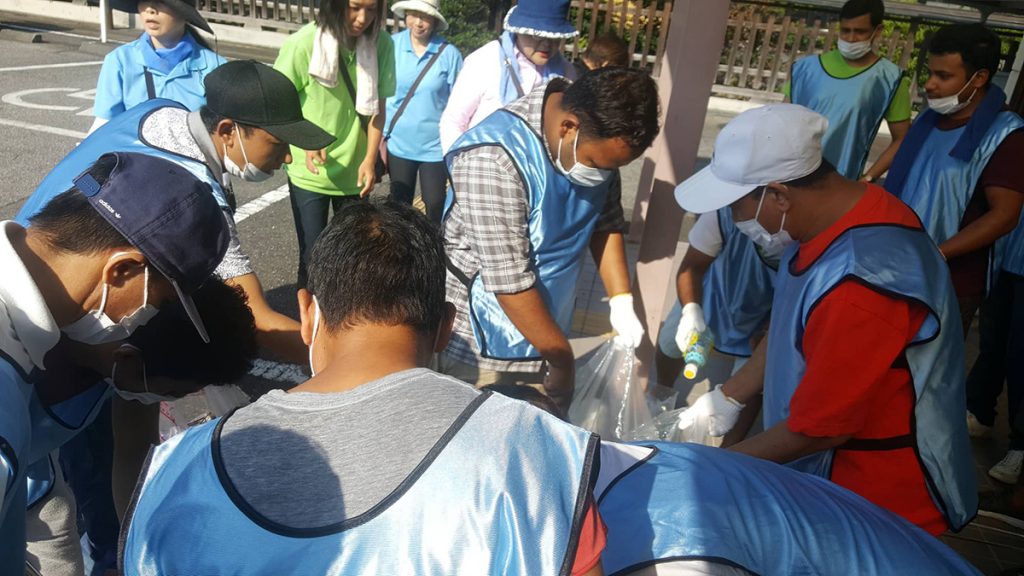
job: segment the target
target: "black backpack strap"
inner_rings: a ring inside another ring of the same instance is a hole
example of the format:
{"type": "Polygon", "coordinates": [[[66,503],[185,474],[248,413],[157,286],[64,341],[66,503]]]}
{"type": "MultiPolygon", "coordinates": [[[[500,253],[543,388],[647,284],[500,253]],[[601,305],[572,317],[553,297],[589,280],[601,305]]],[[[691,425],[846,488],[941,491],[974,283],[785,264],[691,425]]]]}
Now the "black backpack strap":
{"type": "Polygon", "coordinates": [[[444,42],[437,51],[430,59],[424,68],[416,78],[395,114],[392,118],[384,137],[385,139],[389,138],[398,120],[402,115],[412,98],[415,92],[427,73],[438,59],[447,46],[448,42],[444,42]]]}
{"type": "Polygon", "coordinates": [[[154,79],[152,74],[148,67],[144,67],[144,74],[147,91],[147,95],[149,100],[157,98],[156,93],[154,79]]]}

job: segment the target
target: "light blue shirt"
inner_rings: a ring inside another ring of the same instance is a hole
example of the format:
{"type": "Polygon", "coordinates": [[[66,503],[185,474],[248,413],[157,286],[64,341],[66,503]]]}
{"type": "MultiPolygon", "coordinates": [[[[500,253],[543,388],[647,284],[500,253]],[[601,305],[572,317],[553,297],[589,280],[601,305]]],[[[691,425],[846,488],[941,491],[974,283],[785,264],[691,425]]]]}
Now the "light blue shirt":
{"type": "MultiPolygon", "coordinates": [[[[137,40],[120,47],[108,54],[104,59],[97,84],[94,111],[96,116],[107,120],[149,99],[145,78],[146,52],[153,52],[148,35],[144,33],[137,40]]],[[[156,97],[174,100],[184,105],[190,110],[196,110],[205,103],[204,78],[225,61],[220,55],[196,44],[190,57],[176,64],[170,71],[166,72],[150,67],[153,78],[156,97]]]]}
{"type": "MultiPolygon", "coordinates": [[[[388,153],[406,159],[421,162],[440,162],[443,158],[439,129],[439,122],[463,63],[462,55],[455,46],[447,46],[423,79],[405,110],[390,134],[388,141],[388,153]]],[[[415,80],[434,54],[439,50],[444,39],[435,34],[422,55],[418,57],[413,50],[409,29],[393,34],[396,78],[396,91],[394,96],[387,99],[387,118],[385,126],[385,136],[395,114],[407,95],[415,80]]]]}

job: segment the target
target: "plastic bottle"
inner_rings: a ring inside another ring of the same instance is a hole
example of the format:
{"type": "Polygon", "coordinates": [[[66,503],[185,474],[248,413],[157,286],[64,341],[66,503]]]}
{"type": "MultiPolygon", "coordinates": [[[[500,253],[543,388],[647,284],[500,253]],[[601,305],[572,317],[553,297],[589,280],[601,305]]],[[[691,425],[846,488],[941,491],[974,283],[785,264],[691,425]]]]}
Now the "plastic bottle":
{"type": "Polygon", "coordinates": [[[684,376],[689,380],[693,380],[697,375],[698,370],[706,364],[708,356],[713,346],[713,338],[710,331],[706,330],[693,336],[684,354],[684,358],[686,362],[683,372],[684,376]]]}

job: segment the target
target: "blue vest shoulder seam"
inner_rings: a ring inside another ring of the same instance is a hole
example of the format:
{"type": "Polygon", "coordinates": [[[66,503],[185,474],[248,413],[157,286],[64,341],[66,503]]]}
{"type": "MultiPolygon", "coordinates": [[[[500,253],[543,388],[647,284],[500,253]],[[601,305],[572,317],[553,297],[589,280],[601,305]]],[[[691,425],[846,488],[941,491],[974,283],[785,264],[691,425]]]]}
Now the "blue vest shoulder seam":
{"type": "MultiPolygon", "coordinates": [[[[843,80],[851,80],[871,70],[884,61],[889,61],[884,57],[880,56],[875,62],[859,70],[851,76],[842,78],[835,76],[828,71],[822,60],[823,54],[819,54],[816,59],[823,72],[831,78],[842,81],[843,80]]],[[[905,73],[901,68],[899,80],[901,81],[905,73]]]]}
{"type": "Polygon", "coordinates": [[[639,444],[641,446],[652,449],[649,454],[626,469],[612,480],[607,486],[596,503],[600,505],[605,498],[620,481],[649,461],[659,452],[659,448],[655,446],[639,444]]]}
{"type": "Polygon", "coordinates": [[[127,545],[127,541],[131,526],[141,494],[143,486],[148,475],[157,446],[151,446],[144,461],[140,471],[139,476],[134,487],[119,530],[117,546],[117,561],[119,573],[125,573],[125,566],[124,557],[127,545]]]}
{"type": "Polygon", "coordinates": [[[361,514],[330,525],[311,528],[298,528],[282,525],[264,516],[243,497],[227,473],[222,456],[220,444],[222,429],[229,416],[222,418],[215,428],[211,440],[211,457],[218,480],[231,502],[249,519],[262,528],[276,534],[293,538],[316,538],[339,533],[359,526],[372,520],[385,511],[408,491],[429,467],[482,404],[494,393],[485,390],[469,404],[411,472],[390,494],[361,514]]]}
{"type": "Polygon", "coordinates": [[[885,227],[901,229],[926,233],[923,229],[907,225],[894,223],[867,223],[849,227],[841,233],[828,244],[815,259],[802,270],[798,271],[795,269],[796,265],[797,255],[792,258],[788,265],[788,271],[791,276],[798,277],[802,276],[810,270],[816,262],[836,244],[840,239],[844,239],[849,231],[853,230],[877,227],[885,227]]]}

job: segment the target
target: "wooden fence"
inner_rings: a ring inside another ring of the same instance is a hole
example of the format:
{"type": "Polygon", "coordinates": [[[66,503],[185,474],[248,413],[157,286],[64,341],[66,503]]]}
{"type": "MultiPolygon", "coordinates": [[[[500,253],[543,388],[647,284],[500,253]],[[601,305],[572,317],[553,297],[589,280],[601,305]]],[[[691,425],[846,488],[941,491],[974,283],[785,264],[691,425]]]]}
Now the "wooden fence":
{"type": "MultiPolygon", "coordinates": [[[[808,20],[752,9],[738,11],[728,21],[725,42],[715,84],[715,91],[724,94],[782,99],[781,88],[788,79],[792,65],[799,57],[831,50],[836,41],[838,32],[834,21],[808,20]]],[[[912,23],[908,31],[894,29],[875,44],[879,52],[906,69],[914,53],[917,23],[912,23]]],[[[916,92],[916,86],[912,86],[912,94],[916,92]]]]}
{"type": "MultiPolygon", "coordinates": [[[[576,59],[589,39],[605,31],[614,31],[628,41],[633,65],[648,68],[656,75],[660,69],[673,2],[669,0],[648,0],[646,7],[643,1],[625,0],[573,0],[571,4],[570,19],[580,32],[580,42],[567,43],[566,54],[572,61],[576,59]]],[[[318,0],[200,0],[199,10],[208,20],[241,26],[291,32],[313,19],[318,0]]],[[[392,17],[389,10],[384,24],[390,33],[404,26],[392,17]]],[[[503,14],[497,18],[499,28],[503,18],[503,14]]],[[[495,36],[501,31],[495,29],[495,36]]]]}

